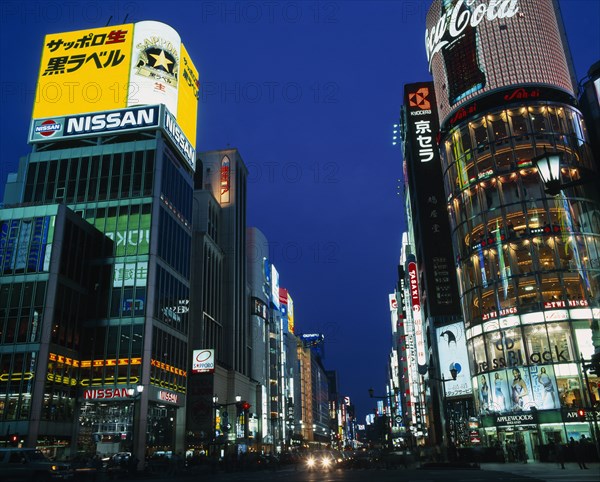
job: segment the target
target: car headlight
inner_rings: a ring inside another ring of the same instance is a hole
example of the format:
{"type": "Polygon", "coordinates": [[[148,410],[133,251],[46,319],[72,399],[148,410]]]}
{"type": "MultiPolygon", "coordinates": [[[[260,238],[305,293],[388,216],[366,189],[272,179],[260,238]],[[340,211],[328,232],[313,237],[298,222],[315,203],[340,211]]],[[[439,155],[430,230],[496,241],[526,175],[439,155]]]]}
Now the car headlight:
{"type": "Polygon", "coordinates": [[[323,458],[322,461],[322,465],[325,467],[329,467],[331,464],[331,460],[328,458],[323,458]]]}
{"type": "Polygon", "coordinates": [[[315,464],[315,459],[313,457],[309,457],[307,460],[307,464],[309,467],[313,467],[315,464]]]}

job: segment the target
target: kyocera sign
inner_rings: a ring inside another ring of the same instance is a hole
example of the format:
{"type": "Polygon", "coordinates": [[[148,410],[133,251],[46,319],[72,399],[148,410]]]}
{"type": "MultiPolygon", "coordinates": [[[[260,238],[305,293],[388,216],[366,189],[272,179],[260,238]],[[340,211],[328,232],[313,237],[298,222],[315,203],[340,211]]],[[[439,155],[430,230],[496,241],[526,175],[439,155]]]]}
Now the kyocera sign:
{"type": "Polygon", "coordinates": [[[99,400],[118,399],[122,399],[131,398],[128,393],[128,388],[120,387],[122,388],[113,387],[109,388],[105,388],[87,389],[84,392],[84,400],[99,400]]]}
{"type": "Polygon", "coordinates": [[[49,119],[33,119],[29,142],[52,141],[69,138],[100,135],[106,133],[118,133],[158,127],[160,119],[159,112],[159,105],[133,108],[64,117],[56,117],[49,119]]]}

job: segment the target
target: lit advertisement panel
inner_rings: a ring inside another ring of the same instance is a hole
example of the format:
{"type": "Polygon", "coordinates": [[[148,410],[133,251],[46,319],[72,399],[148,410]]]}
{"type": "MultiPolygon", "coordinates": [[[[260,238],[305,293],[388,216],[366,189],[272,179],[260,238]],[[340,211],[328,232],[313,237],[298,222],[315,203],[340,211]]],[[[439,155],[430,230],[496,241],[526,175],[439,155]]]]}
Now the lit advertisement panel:
{"type": "Polygon", "coordinates": [[[271,300],[274,306],[278,309],[280,308],[279,287],[279,275],[277,270],[274,265],[271,264],[271,300]]]}
{"type": "MultiPolygon", "coordinates": [[[[29,142],[55,140],[64,136],[66,123],[60,121],[70,116],[116,110],[147,105],[162,104],[175,118],[191,148],[195,150],[196,136],[199,75],[177,32],[166,24],[152,21],[144,21],[138,23],[46,35],[44,43],[32,119],[42,119],[47,122],[36,126],[38,136],[29,142]]],[[[105,131],[100,128],[78,133],[82,135],[98,134],[105,131]]],[[[166,121],[167,130],[170,124],[166,121]]]]}
{"type": "Polygon", "coordinates": [[[164,104],[173,114],[177,116],[177,105],[181,39],[178,33],[168,25],[152,21],[143,21],[135,24],[132,58],[129,75],[134,92],[127,96],[127,106],[150,103],[155,104],[164,104]]]}
{"type": "Polygon", "coordinates": [[[215,369],[215,364],[214,349],[203,349],[201,350],[193,350],[192,373],[213,373],[215,369]]]}
{"type": "Polygon", "coordinates": [[[54,216],[44,216],[31,219],[16,219],[0,221],[0,273],[14,273],[27,271],[27,273],[48,271],[53,234],[54,216]]]}
{"type": "Polygon", "coordinates": [[[465,103],[489,93],[512,86],[541,85],[551,87],[574,96],[573,84],[552,0],[523,1],[518,0],[435,0],[427,15],[425,41],[430,70],[434,79],[439,116],[442,124],[465,103]]]}
{"type": "Polygon", "coordinates": [[[445,383],[446,397],[453,397],[472,394],[471,379],[465,333],[463,322],[454,324],[436,328],[436,332],[440,372],[443,377],[447,380],[445,383]],[[452,380],[449,375],[452,368],[457,369],[457,375],[456,380],[452,380]]]}
{"type": "Polygon", "coordinates": [[[158,127],[160,122],[159,106],[147,106],[134,108],[122,109],[111,111],[61,117],[57,116],[32,120],[29,139],[29,143],[33,143],[52,140],[53,141],[63,138],[72,138],[109,133],[122,133],[126,131],[136,131],[158,127]]]}
{"type": "Polygon", "coordinates": [[[139,216],[133,216],[128,213],[122,213],[117,217],[111,216],[104,218],[100,218],[96,219],[95,224],[98,229],[104,232],[107,237],[114,241],[115,252],[115,256],[143,255],[149,252],[151,214],[143,214],[139,216]]]}
{"type": "Polygon", "coordinates": [[[39,118],[116,109],[126,107],[129,90],[129,71],[132,58],[133,24],[121,25],[46,35],[42,52],[37,88],[32,117],[39,118]]]}
{"type": "Polygon", "coordinates": [[[410,294],[414,327],[416,346],[417,360],[419,373],[423,374],[427,372],[427,361],[425,347],[424,331],[419,291],[417,266],[414,261],[408,262],[407,270],[409,282],[409,290],[410,294]]]}
{"type": "Polygon", "coordinates": [[[422,255],[419,260],[425,275],[425,290],[430,294],[427,301],[429,314],[433,316],[446,316],[460,313],[458,287],[454,269],[454,260],[451,243],[446,242],[450,237],[450,225],[445,199],[443,176],[440,166],[439,150],[435,139],[440,127],[435,107],[436,99],[433,82],[420,82],[404,85],[404,106],[406,117],[403,129],[403,136],[405,140],[406,178],[410,186],[411,204],[416,233],[422,245],[422,255]]]}
{"type": "Polygon", "coordinates": [[[196,144],[197,118],[198,101],[199,97],[199,74],[182,42],[180,53],[179,86],[177,112],[177,121],[194,147],[196,144]]]}
{"type": "Polygon", "coordinates": [[[289,294],[289,291],[288,294],[288,331],[293,334],[295,329],[294,311],[294,307],[293,300],[289,294]]]}

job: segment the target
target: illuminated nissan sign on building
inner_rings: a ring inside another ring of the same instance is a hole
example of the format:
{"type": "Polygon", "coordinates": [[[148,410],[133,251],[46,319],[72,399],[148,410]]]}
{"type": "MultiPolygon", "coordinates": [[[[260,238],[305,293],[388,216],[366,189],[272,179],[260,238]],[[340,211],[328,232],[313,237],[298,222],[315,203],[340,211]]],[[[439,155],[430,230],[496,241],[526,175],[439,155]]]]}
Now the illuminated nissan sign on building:
{"type": "MultiPolygon", "coordinates": [[[[45,36],[32,119],[48,119],[47,124],[38,126],[39,141],[52,139],[52,133],[63,127],[54,118],[74,116],[156,104],[163,104],[174,117],[184,135],[179,135],[172,129],[176,142],[187,151],[195,150],[196,141],[197,111],[199,87],[198,73],[177,32],[171,27],[160,22],[145,21],[136,23],[52,34],[45,36]],[[190,146],[186,146],[181,139],[189,140],[190,146]]],[[[176,125],[168,122],[166,128],[176,125]]]]}
{"type": "Polygon", "coordinates": [[[449,117],[470,101],[508,86],[520,85],[525,86],[540,85],[573,95],[573,81],[565,56],[560,54],[564,50],[552,0],[434,0],[427,16],[425,38],[429,67],[434,80],[440,123],[444,124],[449,117]]]}

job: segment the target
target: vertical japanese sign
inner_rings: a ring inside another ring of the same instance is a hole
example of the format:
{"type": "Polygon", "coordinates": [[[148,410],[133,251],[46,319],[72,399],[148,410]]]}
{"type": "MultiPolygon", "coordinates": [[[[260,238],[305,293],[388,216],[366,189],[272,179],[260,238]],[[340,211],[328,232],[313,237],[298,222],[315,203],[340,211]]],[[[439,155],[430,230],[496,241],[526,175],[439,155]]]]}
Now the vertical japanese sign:
{"type": "Polygon", "coordinates": [[[432,82],[423,82],[405,85],[405,107],[406,111],[405,136],[407,174],[411,192],[417,235],[423,247],[423,266],[428,297],[429,313],[433,316],[446,316],[452,313],[460,314],[458,302],[458,290],[456,278],[453,274],[453,260],[449,222],[445,200],[442,171],[436,138],[439,131],[439,125],[435,108],[436,102],[432,82]]]}
{"type": "Polygon", "coordinates": [[[412,261],[408,263],[407,271],[408,273],[409,288],[414,326],[415,334],[417,361],[419,369],[419,373],[423,374],[427,372],[427,361],[425,343],[424,329],[421,308],[419,289],[418,274],[416,262],[412,261]]]}
{"type": "Polygon", "coordinates": [[[221,161],[220,174],[220,200],[221,204],[226,204],[230,203],[230,187],[231,181],[230,160],[228,156],[224,156],[221,161]]]}

